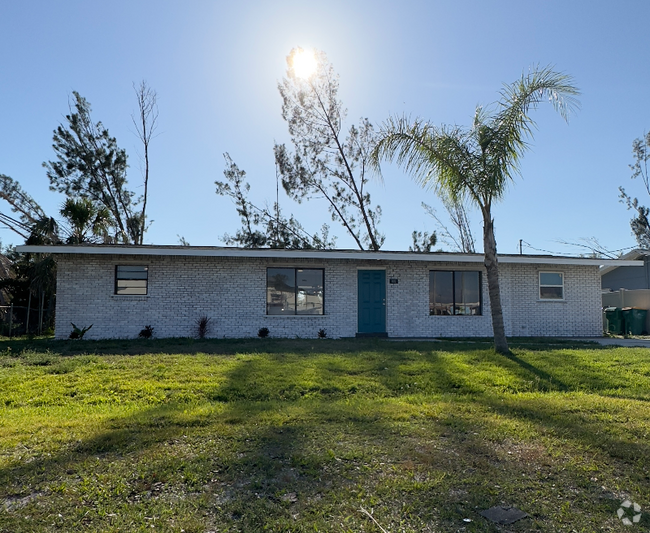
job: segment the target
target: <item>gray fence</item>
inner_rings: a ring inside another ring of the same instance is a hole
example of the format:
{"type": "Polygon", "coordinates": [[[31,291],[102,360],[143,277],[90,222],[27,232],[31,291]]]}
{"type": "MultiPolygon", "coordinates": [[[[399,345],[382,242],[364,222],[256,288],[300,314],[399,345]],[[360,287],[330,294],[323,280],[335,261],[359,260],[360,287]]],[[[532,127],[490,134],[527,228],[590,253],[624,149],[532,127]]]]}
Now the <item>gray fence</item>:
{"type": "Polygon", "coordinates": [[[646,289],[628,290],[622,289],[620,290],[602,294],[602,302],[604,308],[611,307],[618,307],[623,308],[628,307],[649,310],[648,314],[646,318],[645,331],[650,332],[650,289],[646,289]]]}

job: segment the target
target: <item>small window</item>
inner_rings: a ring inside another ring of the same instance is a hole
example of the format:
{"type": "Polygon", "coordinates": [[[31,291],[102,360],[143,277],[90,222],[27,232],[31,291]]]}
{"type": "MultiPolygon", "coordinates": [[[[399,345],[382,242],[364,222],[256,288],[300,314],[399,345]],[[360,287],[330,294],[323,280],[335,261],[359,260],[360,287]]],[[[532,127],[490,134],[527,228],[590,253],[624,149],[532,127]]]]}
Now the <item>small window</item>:
{"type": "Polygon", "coordinates": [[[267,315],[324,315],[324,269],[274,268],[267,268],[267,315]]]}
{"type": "Polygon", "coordinates": [[[481,273],[476,271],[430,271],[430,315],[482,315],[481,296],[481,273]]]}
{"type": "Polygon", "coordinates": [[[115,284],[115,295],[147,295],[148,283],[148,266],[130,265],[116,265],[115,284]]]}
{"type": "Polygon", "coordinates": [[[563,273],[559,272],[539,272],[539,295],[540,299],[560,300],[564,299],[564,282],[563,273]]]}

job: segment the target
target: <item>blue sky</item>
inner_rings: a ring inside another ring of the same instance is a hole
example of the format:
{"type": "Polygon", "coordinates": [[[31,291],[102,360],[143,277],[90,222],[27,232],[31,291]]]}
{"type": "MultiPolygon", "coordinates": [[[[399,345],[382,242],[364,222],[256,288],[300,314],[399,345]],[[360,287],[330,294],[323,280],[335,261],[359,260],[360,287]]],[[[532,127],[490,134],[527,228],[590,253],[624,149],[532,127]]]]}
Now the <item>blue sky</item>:
{"type": "MultiPolygon", "coordinates": [[[[650,3],[645,1],[405,1],[251,2],[193,1],[0,1],[0,172],[14,178],[53,216],[65,199],[49,190],[43,162],[53,159],[52,133],[68,111],[68,99],[74,89],[91,102],[95,121],[101,120],[130,156],[129,183],[140,192],[138,145],[130,118],[136,106],[132,83],[145,79],[159,97],[159,134],[152,143],[149,214],[153,222],[145,241],[157,244],[175,244],[181,234],[193,245],[220,245],[223,232],[235,232],[240,222],[230,201],[215,194],[214,181],[222,179],[225,151],[247,172],[256,203],[273,202],[275,191],[273,142],[289,142],[277,86],[285,72],[285,58],[294,46],[324,50],[340,76],[340,96],[348,110],[348,126],[367,116],[377,127],[391,114],[417,115],[438,124],[469,124],[476,105],[494,102],[503,83],[512,82],[533,65],[550,65],[573,76],[582,93],[580,111],[567,124],[546,104],[534,114],[539,128],[522,165],[522,174],[494,210],[498,248],[501,253],[517,253],[519,238],[530,244],[523,252],[581,253],[581,249],[560,244],[594,237],[611,250],[635,245],[629,226],[630,213],[618,200],[619,185],[650,205],[641,183],[630,180],[631,143],[650,127],[650,69],[648,64],[650,3]]],[[[419,189],[398,167],[384,167],[384,181],[372,182],[372,202],[383,206],[381,228],[386,235],[385,250],[407,250],[412,230],[435,230],[435,222],[419,207],[422,201],[443,209],[433,193],[419,189]]],[[[309,231],[329,223],[341,249],[355,246],[340,225],[331,222],[325,204],[314,201],[300,207],[287,198],[280,199],[286,213],[294,212],[309,231]]],[[[473,232],[481,245],[481,215],[471,212],[473,232]]],[[[2,244],[19,243],[19,238],[6,229],[0,229],[2,244]]]]}

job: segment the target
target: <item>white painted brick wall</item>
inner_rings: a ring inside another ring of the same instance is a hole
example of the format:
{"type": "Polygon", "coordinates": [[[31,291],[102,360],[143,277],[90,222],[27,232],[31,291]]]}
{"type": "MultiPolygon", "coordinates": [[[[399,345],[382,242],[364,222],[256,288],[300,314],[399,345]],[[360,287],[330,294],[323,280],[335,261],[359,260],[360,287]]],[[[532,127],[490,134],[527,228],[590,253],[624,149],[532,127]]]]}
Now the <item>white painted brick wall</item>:
{"type": "Polygon", "coordinates": [[[507,282],[502,285],[502,295],[504,295],[504,316],[507,334],[513,336],[602,336],[602,326],[600,284],[600,276],[598,268],[593,266],[565,266],[500,264],[500,274],[507,282]],[[539,300],[538,276],[540,271],[564,272],[564,301],[539,300]]]}
{"type": "MultiPolygon", "coordinates": [[[[492,331],[486,277],[483,273],[483,316],[429,316],[429,270],[477,269],[462,263],[436,263],[393,261],[316,260],[302,259],[289,263],[284,259],[151,256],[142,258],[114,255],[58,255],[56,338],[68,338],[72,322],[81,327],[94,324],[85,338],[134,338],[145,325],[153,326],[156,337],[182,337],[195,335],[197,318],[206,315],[212,318],[210,337],[255,337],[260,327],[268,327],[272,337],[298,337],[315,338],[319,329],[325,329],[329,337],[352,337],[357,331],[357,270],[361,268],[385,268],[387,280],[387,332],[390,337],[425,337],[492,336],[492,331]],[[325,316],[266,316],[266,268],[271,266],[325,268],[325,316]],[[115,268],[118,264],[149,265],[148,296],[114,296],[115,268]],[[389,278],[397,278],[398,284],[388,284],[389,278]]],[[[500,264],[501,287],[507,335],[523,336],[597,336],[601,334],[600,295],[600,279],[597,266],[569,266],[553,268],[547,266],[500,264]],[[540,270],[565,272],[565,300],[561,302],[538,301],[538,274],[540,270]]]]}

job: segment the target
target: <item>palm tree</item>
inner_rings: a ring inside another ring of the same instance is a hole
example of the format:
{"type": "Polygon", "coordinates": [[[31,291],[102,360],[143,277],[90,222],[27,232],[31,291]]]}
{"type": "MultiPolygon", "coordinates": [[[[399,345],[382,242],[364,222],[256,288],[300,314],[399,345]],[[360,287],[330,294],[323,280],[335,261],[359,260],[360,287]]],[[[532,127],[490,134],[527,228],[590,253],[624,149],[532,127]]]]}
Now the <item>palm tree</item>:
{"type": "Polygon", "coordinates": [[[494,221],[491,213],[492,205],[503,198],[507,185],[520,171],[519,162],[528,147],[527,139],[532,139],[535,123],[528,114],[547,99],[566,121],[579,104],[577,98],[579,91],[574,85],[571,77],[546,67],[534,69],[512,84],[503,86],[500,100],[489,109],[477,106],[472,127],[467,129],[456,126],[435,126],[426,121],[418,119],[411,123],[407,117],[390,118],[382,127],[380,140],[373,151],[372,160],[377,169],[381,160],[396,161],[424,188],[431,188],[453,200],[468,200],[479,208],[483,217],[484,264],[486,269],[496,352],[507,354],[509,350],[505,332],[500,296],[496,242],[494,234],[494,221]]]}
{"type": "Polygon", "coordinates": [[[79,244],[89,242],[106,241],[108,236],[108,231],[112,221],[110,211],[105,206],[99,206],[89,199],[85,198],[77,198],[79,199],[68,198],[60,211],[61,215],[66,219],[69,225],[69,236],[67,239],[67,244],[79,244]],[[92,236],[88,236],[89,232],[92,236]]]}

